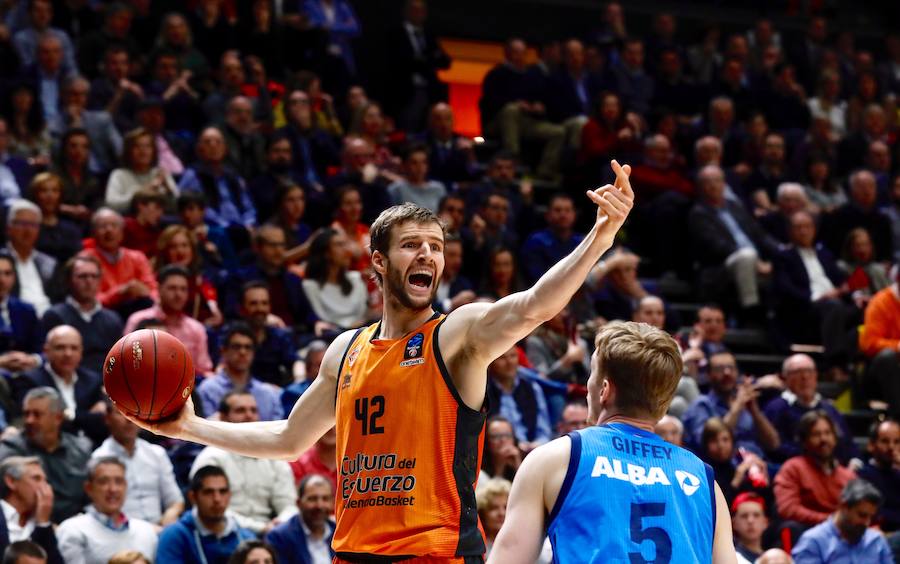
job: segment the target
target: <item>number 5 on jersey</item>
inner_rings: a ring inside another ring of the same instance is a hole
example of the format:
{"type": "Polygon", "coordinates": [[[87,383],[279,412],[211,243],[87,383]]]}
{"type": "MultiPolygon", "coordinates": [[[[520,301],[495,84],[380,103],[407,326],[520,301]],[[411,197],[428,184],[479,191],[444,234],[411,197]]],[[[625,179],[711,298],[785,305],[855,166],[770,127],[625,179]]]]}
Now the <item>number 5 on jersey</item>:
{"type": "Polygon", "coordinates": [[[355,399],[355,419],[361,422],[362,426],[362,435],[384,434],[384,427],[378,425],[377,420],[384,415],[385,407],[385,398],[380,395],[371,398],[365,397],[355,399]]]}

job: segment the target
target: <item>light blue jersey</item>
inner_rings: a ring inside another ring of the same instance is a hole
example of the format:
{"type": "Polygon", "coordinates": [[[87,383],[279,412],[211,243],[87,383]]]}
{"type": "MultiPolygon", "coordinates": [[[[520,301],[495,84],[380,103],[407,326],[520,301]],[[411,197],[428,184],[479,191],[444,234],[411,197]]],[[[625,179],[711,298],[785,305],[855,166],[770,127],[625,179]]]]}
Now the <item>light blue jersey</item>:
{"type": "Polygon", "coordinates": [[[577,563],[707,563],[711,562],[715,520],[714,476],[711,468],[691,453],[664,441],[655,434],[621,423],[614,423],[571,433],[571,455],[567,473],[549,520],[548,534],[553,547],[554,562],[562,564],[577,563]]]}

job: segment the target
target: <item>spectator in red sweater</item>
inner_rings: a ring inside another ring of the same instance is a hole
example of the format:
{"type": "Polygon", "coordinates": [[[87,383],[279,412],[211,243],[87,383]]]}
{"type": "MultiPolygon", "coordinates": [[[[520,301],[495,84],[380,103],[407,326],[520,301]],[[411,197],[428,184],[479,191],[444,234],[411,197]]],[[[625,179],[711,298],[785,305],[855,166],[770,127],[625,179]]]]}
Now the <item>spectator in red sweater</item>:
{"type": "Polygon", "coordinates": [[[859,349],[868,357],[872,359],[868,373],[868,378],[875,387],[879,388],[881,393],[877,396],[887,401],[890,410],[895,417],[900,413],[900,351],[900,326],[897,322],[900,317],[900,292],[896,279],[893,284],[875,294],[866,307],[863,327],[859,334],[859,349]]]}
{"type": "Polygon", "coordinates": [[[99,298],[102,305],[116,311],[124,318],[136,311],[152,306],[157,297],[157,284],[150,264],[146,256],[139,251],[123,247],[124,221],[120,214],[109,208],[100,208],[92,217],[92,228],[95,247],[86,249],[80,254],[94,257],[100,261],[102,271],[99,298]]]}
{"type": "Polygon", "coordinates": [[[601,168],[605,172],[610,158],[624,158],[625,154],[637,152],[640,148],[640,139],[642,126],[640,118],[634,113],[623,114],[620,98],[615,92],[602,92],[598,97],[595,111],[583,128],[581,134],[581,144],[578,156],[578,164],[586,168],[585,173],[587,181],[594,180],[601,168]]]}
{"type": "Polygon", "coordinates": [[[675,166],[673,160],[674,154],[669,140],[663,134],[655,134],[645,139],[642,163],[634,166],[631,177],[632,184],[639,199],[646,201],[666,192],[675,192],[688,197],[692,196],[694,192],[694,186],[684,173],[675,166]]]}
{"type": "Polygon", "coordinates": [[[794,522],[784,525],[795,531],[815,525],[826,520],[839,506],[841,491],[848,482],[856,477],[854,471],[841,465],[835,457],[837,434],[835,424],[824,410],[814,410],[804,415],[797,425],[797,435],[803,447],[803,453],[787,460],[775,476],[774,489],[778,513],[784,520],[794,522]]]}

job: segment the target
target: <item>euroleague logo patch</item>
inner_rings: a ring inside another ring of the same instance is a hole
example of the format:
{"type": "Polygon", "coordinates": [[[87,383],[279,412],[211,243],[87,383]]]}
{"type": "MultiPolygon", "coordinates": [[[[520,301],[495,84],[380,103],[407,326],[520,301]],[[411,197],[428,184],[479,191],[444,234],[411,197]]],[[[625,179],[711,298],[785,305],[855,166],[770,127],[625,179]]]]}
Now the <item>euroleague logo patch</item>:
{"type": "Polygon", "coordinates": [[[351,368],[353,366],[360,352],[361,348],[358,344],[348,355],[348,363],[351,368]]]}
{"type": "Polygon", "coordinates": [[[404,352],[404,359],[400,364],[401,367],[423,364],[426,360],[422,358],[423,352],[424,334],[420,332],[411,337],[406,344],[404,352]]]}

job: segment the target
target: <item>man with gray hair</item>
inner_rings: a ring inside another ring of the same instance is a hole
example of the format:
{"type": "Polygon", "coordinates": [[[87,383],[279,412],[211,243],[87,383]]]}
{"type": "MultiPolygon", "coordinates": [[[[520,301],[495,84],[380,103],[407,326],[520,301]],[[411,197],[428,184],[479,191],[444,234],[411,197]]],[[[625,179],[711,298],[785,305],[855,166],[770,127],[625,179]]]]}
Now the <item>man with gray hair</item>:
{"type": "Polygon", "coordinates": [[[0,478],[2,482],[3,497],[0,503],[3,513],[3,518],[0,522],[0,554],[11,543],[24,540],[30,540],[43,547],[49,556],[48,561],[52,564],[63,562],[57,547],[57,540],[50,518],[54,500],[53,491],[48,483],[39,459],[34,457],[11,456],[0,462],[0,478]]]}
{"type": "MultiPolygon", "coordinates": [[[[742,308],[759,308],[760,302],[759,286],[761,277],[768,276],[772,270],[771,258],[776,254],[777,244],[740,205],[726,200],[724,173],[718,165],[706,165],[697,175],[699,198],[690,211],[688,218],[689,229],[696,257],[707,272],[705,278],[719,280],[725,275],[731,279],[736,287],[738,300],[742,308]]],[[[719,286],[710,282],[710,287],[719,286]]]]}
{"type": "Polygon", "coordinates": [[[837,511],[825,521],[803,533],[792,551],[796,564],[809,564],[825,562],[864,562],[872,564],[892,564],[894,560],[884,536],[879,531],[869,529],[884,499],[876,488],[866,481],[857,479],[847,483],[841,494],[840,504],[837,511]]]}
{"type": "Polygon", "coordinates": [[[41,230],[42,213],[34,203],[24,199],[15,199],[8,204],[6,220],[7,251],[14,258],[19,285],[19,298],[35,307],[37,315],[41,317],[54,301],[63,295],[62,273],[55,258],[39,251],[35,247],[41,230]]]}
{"type": "Polygon", "coordinates": [[[117,458],[108,456],[94,459],[87,464],[87,479],[82,484],[91,502],[82,514],[70,518],[61,523],[57,531],[60,551],[63,555],[67,564],[106,564],[114,554],[124,550],[136,550],[151,562],[155,559],[158,541],[156,529],[151,523],[137,518],[132,518],[122,512],[127,490],[126,471],[124,463],[117,458]]]}
{"type": "Polygon", "coordinates": [[[849,202],[823,218],[821,229],[823,243],[836,255],[840,254],[847,235],[854,229],[860,227],[865,228],[871,236],[877,260],[889,262],[892,258],[892,234],[890,219],[878,209],[877,180],[869,170],[858,170],[851,175],[849,181],[849,202]]]}
{"type": "Polygon", "coordinates": [[[101,264],[101,277],[98,298],[103,306],[113,309],[125,319],[133,312],[152,306],[158,297],[156,279],[147,257],[139,251],[123,247],[122,242],[124,235],[124,219],[119,213],[109,208],[103,207],[95,212],[91,220],[92,232],[96,244],[94,248],[83,250],[81,256],[94,256],[101,264]]]}
{"type": "Polygon", "coordinates": [[[4,439],[0,443],[0,460],[13,456],[35,456],[41,461],[49,483],[55,493],[51,520],[57,523],[81,511],[85,501],[83,485],[86,474],[86,465],[90,457],[91,445],[87,438],[66,433],[61,430],[64,419],[64,403],[59,393],[52,387],[41,387],[30,390],[25,396],[23,402],[24,429],[21,434],[4,439]]]}
{"type": "Polygon", "coordinates": [[[776,196],[776,209],[759,218],[759,222],[765,231],[781,243],[785,244],[789,243],[789,230],[790,218],[795,212],[803,210],[812,211],[809,199],[803,186],[795,182],[785,182],[778,185],[776,196]]]}

